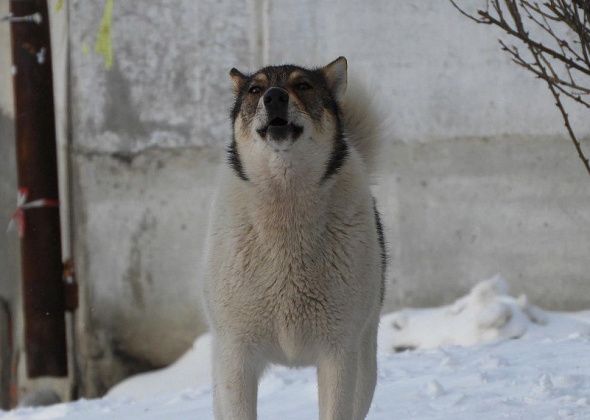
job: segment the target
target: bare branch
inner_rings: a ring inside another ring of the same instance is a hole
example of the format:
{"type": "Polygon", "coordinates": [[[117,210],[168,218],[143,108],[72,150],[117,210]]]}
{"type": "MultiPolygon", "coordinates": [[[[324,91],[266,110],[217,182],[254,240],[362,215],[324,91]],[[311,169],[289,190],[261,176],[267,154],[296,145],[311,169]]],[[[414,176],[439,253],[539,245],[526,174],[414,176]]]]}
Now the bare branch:
{"type": "Polygon", "coordinates": [[[567,131],[580,159],[590,176],[590,162],[572,128],[560,95],[564,95],[586,108],[590,109],[590,82],[590,0],[544,0],[541,4],[535,0],[487,0],[485,10],[479,9],[475,16],[466,12],[453,0],[449,1],[462,14],[477,23],[495,26],[501,29],[510,36],[519,40],[526,46],[532,60],[522,55],[515,45],[508,46],[504,41],[499,40],[502,50],[508,53],[514,63],[527,70],[537,77],[545,81],[555,100],[555,104],[561,114],[567,131]],[[549,36],[551,45],[533,37],[528,29],[523,17],[536,29],[549,36]],[[566,31],[573,32],[577,38],[571,43],[562,36],[566,31]]]}
{"type": "MultiPolygon", "coordinates": [[[[588,158],[584,153],[581,147],[580,143],[575,134],[570,124],[569,117],[562,104],[560,97],[555,88],[553,83],[547,81],[547,85],[554,97],[556,101],[555,105],[557,106],[562,115],[564,122],[566,128],[573,143],[575,147],[579,157],[582,161],[589,175],[590,175],[590,162],[588,158]]],[[[538,65],[547,76],[546,71],[539,61],[538,52],[534,51],[531,51],[538,65]]]]}
{"type": "Polygon", "coordinates": [[[487,24],[489,22],[486,22],[477,18],[474,16],[466,12],[457,5],[454,0],[449,0],[450,2],[454,7],[457,10],[464,16],[473,21],[477,23],[487,24]]]}
{"type": "Polygon", "coordinates": [[[544,52],[563,62],[565,64],[589,76],[590,76],[590,69],[580,65],[571,59],[552,49],[547,47],[541,43],[534,40],[530,39],[526,33],[520,33],[508,25],[505,20],[501,21],[484,12],[479,13],[486,21],[482,23],[493,24],[503,29],[507,33],[517,38],[529,46],[544,52]]]}
{"type": "MultiPolygon", "coordinates": [[[[537,77],[542,79],[549,83],[551,83],[561,92],[575,101],[590,109],[590,103],[583,99],[581,94],[577,92],[570,92],[559,86],[559,83],[567,84],[567,82],[549,75],[535,68],[536,64],[534,65],[525,61],[514,47],[510,48],[501,41],[499,41],[502,46],[502,49],[512,56],[512,61],[536,75],[537,77]]],[[[579,86],[574,88],[579,89],[579,86]]],[[[543,60],[547,60],[544,57],[543,60]]],[[[588,93],[584,93],[585,96],[588,93]]]]}

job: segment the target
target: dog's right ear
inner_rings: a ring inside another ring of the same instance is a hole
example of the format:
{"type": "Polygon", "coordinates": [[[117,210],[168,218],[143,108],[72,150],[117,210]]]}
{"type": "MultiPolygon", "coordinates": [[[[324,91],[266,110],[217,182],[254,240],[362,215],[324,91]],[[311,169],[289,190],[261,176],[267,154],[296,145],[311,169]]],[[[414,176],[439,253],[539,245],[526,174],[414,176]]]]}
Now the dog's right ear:
{"type": "Polygon", "coordinates": [[[236,68],[232,68],[229,73],[230,76],[233,83],[233,90],[236,95],[240,92],[245,83],[247,79],[247,77],[238,70],[236,68]]]}

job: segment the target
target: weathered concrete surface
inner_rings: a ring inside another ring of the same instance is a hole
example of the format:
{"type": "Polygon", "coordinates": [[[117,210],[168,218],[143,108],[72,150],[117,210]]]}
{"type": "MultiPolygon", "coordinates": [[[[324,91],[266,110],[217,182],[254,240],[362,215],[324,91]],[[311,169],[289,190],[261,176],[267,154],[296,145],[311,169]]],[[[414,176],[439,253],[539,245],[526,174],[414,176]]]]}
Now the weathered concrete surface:
{"type": "Polygon", "coordinates": [[[382,156],[382,172],[376,192],[383,210],[391,256],[390,282],[386,307],[439,305],[443,302],[450,302],[481,279],[500,273],[507,279],[516,293],[524,293],[534,302],[553,309],[584,309],[589,307],[590,279],[588,270],[590,250],[590,182],[571,147],[563,138],[528,138],[511,136],[502,138],[487,139],[465,138],[421,144],[392,144],[382,156]]]}
{"type": "Polygon", "coordinates": [[[199,313],[198,272],[216,170],[223,146],[229,137],[228,111],[232,95],[227,73],[233,64],[247,62],[249,57],[248,14],[232,1],[115,2],[113,33],[115,60],[113,68],[107,72],[100,57],[83,52],[93,46],[102,11],[102,2],[70,1],[72,79],[74,246],[77,271],[83,298],[79,319],[80,345],[84,394],[99,394],[131,372],[165,365],[179,356],[205,327],[199,313]]]}
{"type": "MultiPolygon", "coordinates": [[[[0,70],[3,77],[0,77],[0,110],[10,118],[13,118],[13,98],[12,77],[8,77],[12,74],[11,36],[9,24],[3,23],[0,27],[0,70]]],[[[3,17],[9,13],[9,2],[0,2],[0,13],[3,17]]]]}
{"type": "Polygon", "coordinates": [[[77,198],[75,233],[77,253],[78,278],[84,283],[85,299],[83,307],[88,313],[83,314],[81,358],[96,366],[87,367],[87,392],[100,392],[132,371],[165,365],[180,356],[205,327],[199,312],[199,268],[207,222],[205,217],[213,192],[216,161],[204,151],[191,149],[153,150],[132,158],[115,157],[111,155],[80,153],[74,157],[74,193],[77,198]]]}
{"type": "MultiPolygon", "coordinates": [[[[369,3],[350,0],[305,0],[296,2],[267,0],[266,15],[268,39],[264,54],[267,62],[304,62],[314,65],[322,64],[340,55],[348,57],[350,71],[360,77],[379,97],[391,118],[390,139],[408,142],[428,142],[456,138],[512,135],[539,136],[563,136],[563,125],[546,86],[515,65],[500,50],[497,40],[499,33],[486,25],[477,25],[459,14],[448,1],[375,0],[369,3]]],[[[586,110],[577,108],[571,112],[582,132],[590,134],[590,125],[586,110]]],[[[482,4],[480,0],[461,0],[464,5],[482,4]]]]}
{"type": "Polygon", "coordinates": [[[102,12],[102,2],[78,1],[71,2],[70,17],[73,68],[73,111],[76,147],[96,151],[119,152],[132,152],[151,147],[177,147],[215,145],[223,142],[230,132],[227,120],[231,92],[228,88],[228,69],[236,63],[249,62],[248,12],[231,0],[179,1],[160,1],[148,3],[133,1],[118,2],[115,6],[113,29],[114,66],[109,72],[103,67],[101,56],[83,53],[86,47],[93,51],[96,33],[102,12]]]}
{"type": "Polygon", "coordinates": [[[16,205],[17,186],[16,173],[16,158],[14,136],[14,121],[0,110],[0,153],[2,164],[0,164],[0,213],[1,217],[0,224],[0,296],[12,303],[15,297],[20,280],[20,252],[18,235],[16,231],[5,233],[7,225],[16,205]]]}
{"type": "MultiPolygon", "coordinates": [[[[70,2],[72,114],[72,142],[74,251],[83,300],[79,314],[80,350],[85,395],[95,395],[131,372],[170,363],[204,327],[198,312],[199,269],[208,209],[223,146],[229,137],[228,111],[232,97],[226,71],[234,66],[247,71],[264,63],[295,62],[321,65],[341,54],[348,56],[351,72],[371,86],[390,124],[383,149],[376,192],[384,218],[392,258],[386,308],[445,303],[465,292],[476,280],[501,272],[517,290],[526,292],[537,304],[564,309],[590,307],[589,253],[590,182],[563,130],[560,118],[545,87],[509,62],[500,52],[492,31],[461,18],[447,2],[393,1],[383,0],[367,3],[351,1],[189,1],[115,2],[113,29],[114,67],[108,71],[93,50],[103,4],[78,0],[70,2]]],[[[590,120],[580,112],[572,112],[578,132],[589,135],[590,120]]]]}
{"type": "MultiPolygon", "coordinates": [[[[18,235],[14,232],[4,233],[5,228],[16,205],[17,185],[14,121],[12,77],[11,72],[11,49],[10,45],[11,39],[8,25],[0,25],[0,76],[0,104],[0,217],[0,296],[11,303],[14,299],[20,279],[20,259],[18,235]]],[[[0,2],[0,15],[8,14],[8,2],[0,2]]]]}
{"type": "MultiPolygon", "coordinates": [[[[16,175],[16,160],[14,136],[14,120],[6,115],[0,107],[0,230],[0,408],[8,409],[10,402],[9,388],[11,373],[11,359],[14,348],[10,340],[15,338],[11,336],[11,328],[14,335],[16,308],[19,308],[20,260],[20,249],[18,235],[16,231],[5,233],[7,223],[16,205],[17,184],[16,175]]],[[[0,51],[4,46],[4,40],[0,32],[0,51]]],[[[6,74],[1,71],[6,67],[0,62],[0,74],[6,74]]],[[[0,16],[3,11],[0,7],[0,16]]]]}

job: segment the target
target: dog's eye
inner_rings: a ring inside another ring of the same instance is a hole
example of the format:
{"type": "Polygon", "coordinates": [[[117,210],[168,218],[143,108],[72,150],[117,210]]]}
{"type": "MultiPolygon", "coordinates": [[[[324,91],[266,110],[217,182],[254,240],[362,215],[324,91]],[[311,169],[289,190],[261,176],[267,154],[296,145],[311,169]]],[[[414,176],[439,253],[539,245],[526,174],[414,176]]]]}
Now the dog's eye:
{"type": "Polygon", "coordinates": [[[249,88],[248,92],[251,94],[257,94],[261,93],[261,87],[257,86],[253,86],[249,88]]]}
{"type": "Polygon", "coordinates": [[[308,90],[312,89],[312,87],[309,83],[305,82],[299,82],[301,83],[296,84],[295,88],[300,91],[308,90]]]}

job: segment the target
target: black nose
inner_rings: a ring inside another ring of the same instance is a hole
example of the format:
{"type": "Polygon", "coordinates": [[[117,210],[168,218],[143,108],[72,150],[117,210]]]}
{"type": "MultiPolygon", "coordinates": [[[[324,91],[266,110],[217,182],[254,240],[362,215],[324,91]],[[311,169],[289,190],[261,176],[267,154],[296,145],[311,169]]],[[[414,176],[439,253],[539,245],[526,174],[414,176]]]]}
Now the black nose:
{"type": "Polygon", "coordinates": [[[282,114],[286,113],[288,105],[289,97],[288,92],[282,88],[275,87],[268,89],[264,95],[263,99],[266,110],[271,114],[282,114]]]}

